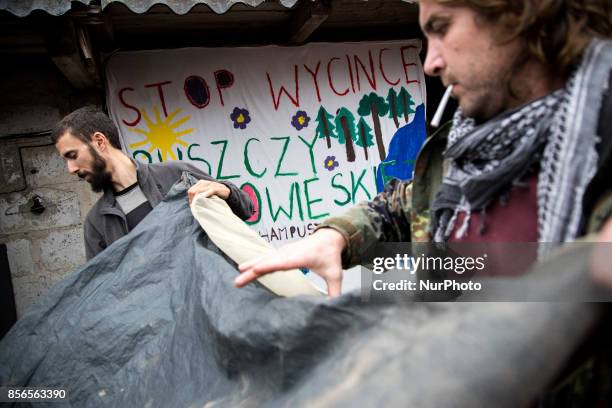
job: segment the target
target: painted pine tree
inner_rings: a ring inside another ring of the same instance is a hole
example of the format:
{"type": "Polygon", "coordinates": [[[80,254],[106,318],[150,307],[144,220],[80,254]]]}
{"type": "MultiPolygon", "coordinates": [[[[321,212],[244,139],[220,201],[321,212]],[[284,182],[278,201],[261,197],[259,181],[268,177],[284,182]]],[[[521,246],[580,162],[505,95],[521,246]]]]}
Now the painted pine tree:
{"type": "Polygon", "coordinates": [[[414,108],[415,104],[409,92],[403,87],[402,87],[398,96],[398,111],[402,113],[404,117],[405,123],[408,123],[409,119],[409,114],[415,113],[414,108]]]}
{"type": "Polygon", "coordinates": [[[364,151],[365,159],[368,160],[368,147],[374,146],[372,131],[371,127],[368,124],[362,116],[357,125],[357,137],[355,142],[357,146],[363,147],[364,151]]]}
{"type": "Polygon", "coordinates": [[[325,138],[327,145],[328,149],[331,148],[331,137],[337,138],[338,137],[335,133],[335,127],[332,121],[333,116],[327,112],[325,108],[321,105],[316,117],[315,121],[317,122],[316,133],[317,138],[325,138]]]}
{"type": "Polygon", "coordinates": [[[384,117],[388,113],[389,108],[384,99],[373,92],[361,98],[359,103],[358,114],[362,116],[372,116],[376,141],[378,148],[380,160],[383,162],[386,156],[384,143],[382,137],[380,121],[380,116],[384,117]]]}
{"type": "Polygon", "coordinates": [[[356,138],[355,125],[355,117],[349,110],[343,107],[336,112],[335,124],[338,136],[338,142],[345,145],[347,160],[349,162],[355,162],[355,154],[353,142],[356,138]]]}
{"type": "Polygon", "coordinates": [[[396,128],[399,128],[399,122],[398,118],[399,114],[398,105],[398,96],[396,92],[393,88],[390,87],[386,100],[389,107],[389,113],[388,118],[392,118],[395,124],[396,128]]]}

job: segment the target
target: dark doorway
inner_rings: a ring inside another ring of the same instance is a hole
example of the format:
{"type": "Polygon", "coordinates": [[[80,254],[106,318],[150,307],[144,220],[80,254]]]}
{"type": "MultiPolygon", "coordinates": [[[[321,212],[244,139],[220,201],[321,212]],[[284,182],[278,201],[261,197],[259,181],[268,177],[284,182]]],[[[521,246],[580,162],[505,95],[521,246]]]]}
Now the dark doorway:
{"type": "Polygon", "coordinates": [[[7,333],[16,321],[16,308],[10,270],[7,253],[7,248],[5,244],[0,244],[0,340],[7,333]]]}

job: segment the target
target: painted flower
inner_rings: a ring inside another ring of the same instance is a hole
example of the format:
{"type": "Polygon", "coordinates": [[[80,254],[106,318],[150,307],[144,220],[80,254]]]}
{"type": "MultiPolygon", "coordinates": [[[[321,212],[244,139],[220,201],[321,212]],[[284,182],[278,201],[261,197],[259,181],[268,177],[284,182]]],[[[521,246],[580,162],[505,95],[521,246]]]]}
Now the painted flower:
{"type": "Polygon", "coordinates": [[[233,122],[233,126],[237,129],[245,129],[247,125],[251,120],[248,110],[236,107],[235,107],[233,111],[230,116],[230,118],[233,122]]]}
{"type": "Polygon", "coordinates": [[[339,164],[336,160],[335,156],[327,156],[324,162],[324,166],[327,170],[332,171],[337,167],[339,166],[339,164]]]}
{"type": "Polygon", "coordinates": [[[309,122],[311,118],[309,117],[305,111],[298,110],[296,113],[292,118],[291,125],[298,130],[300,130],[308,126],[309,122]]]}

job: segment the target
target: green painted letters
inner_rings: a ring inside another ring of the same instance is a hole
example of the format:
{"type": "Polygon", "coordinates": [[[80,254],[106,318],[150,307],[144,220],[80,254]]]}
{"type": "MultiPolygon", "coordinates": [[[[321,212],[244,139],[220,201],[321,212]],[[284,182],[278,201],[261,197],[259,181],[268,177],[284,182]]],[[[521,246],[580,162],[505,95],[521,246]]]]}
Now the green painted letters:
{"type": "Polygon", "coordinates": [[[320,198],[311,200],[310,197],[308,185],[309,183],[320,180],[317,178],[312,178],[304,181],[304,189],[305,193],[306,205],[308,211],[308,215],[309,219],[313,220],[318,219],[329,216],[329,213],[327,213],[316,215],[312,214],[311,204],[323,201],[324,200],[320,198]]]}
{"type": "Polygon", "coordinates": [[[248,147],[250,142],[254,140],[258,142],[260,142],[260,140],[256,138],[249,138],[245,144],[244,149],[244,163],[247,170],[251,175],[258,178],[262,178],[265,174],[267,172],[267,168],[263,168],[265,169],[260,173],[258,173],[253,170],[249,160],[248,151],[248,147]]]}
{"type": "Polygon", "coordinates": [[[282,176],[295,176],[299,174],[295,172],[289,173],[281,173],[280,170],[283,161],[290,141],[290,137],[272,137],[271,140],[285,140],[281,154],[276,168],[275,177],[282,176]]]}
{"type": "Polygon", "coordinates": [[[226,151],[228,142],[227,140],[221,140],[217,141],[209,142],[214,145],[219,144],[223,145],[216,176],[215,178],[218,180],[224,180],[236,178],[240,177],[240,175],[232,175],[224,176],[221,174],[226,151]]]}

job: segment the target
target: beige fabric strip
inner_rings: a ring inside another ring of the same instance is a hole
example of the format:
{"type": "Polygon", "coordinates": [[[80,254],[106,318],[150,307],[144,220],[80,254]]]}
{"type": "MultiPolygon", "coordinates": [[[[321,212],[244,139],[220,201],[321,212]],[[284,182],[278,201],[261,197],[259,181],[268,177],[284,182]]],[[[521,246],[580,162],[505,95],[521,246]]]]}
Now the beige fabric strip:
{"type": "MultiPolygon", "coordinates": [[[[199,195],[192,200],[191,209],[193,215],[217,247],[238,264],[261,256],[274,250],[274,248],[234,214],[225,201],[215,196],[209,198],[199,195]]],[[[289,297],[301,295],[321,295],[325,293],[299,271],[295,269],[285,272],[276,272],[262,276],[257,281],[274,293],[280,296],[289,297]]]]}

